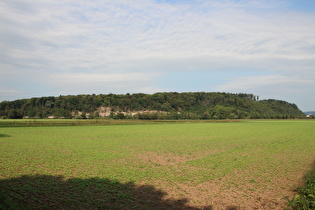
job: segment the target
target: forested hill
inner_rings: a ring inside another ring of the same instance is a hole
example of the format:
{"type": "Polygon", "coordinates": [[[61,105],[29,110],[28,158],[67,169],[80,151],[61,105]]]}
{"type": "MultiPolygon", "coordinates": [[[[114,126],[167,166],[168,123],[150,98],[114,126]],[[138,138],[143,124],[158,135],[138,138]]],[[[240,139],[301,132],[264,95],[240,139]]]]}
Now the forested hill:
{"type": "Polygon", "coordinates": [[[250,119],[271,118],[283,119],[292,118],[299,118],[305,116],[299,108],[294,104],[283,101],[271,99],[267,100],[259,100],[258,96],[251,94],[211,93],[203,92],[189,92],[185,93],[165,92],[166,93],[144,94],[140,93],[134,94],[116,94],[86,95],[32,98],[12,101],[4,101],[0,103],[0,117],[5,118],[86,118],[107,117],[120,119],[125,118],[148,119],[237,119],[252,118],[250,119]]]}

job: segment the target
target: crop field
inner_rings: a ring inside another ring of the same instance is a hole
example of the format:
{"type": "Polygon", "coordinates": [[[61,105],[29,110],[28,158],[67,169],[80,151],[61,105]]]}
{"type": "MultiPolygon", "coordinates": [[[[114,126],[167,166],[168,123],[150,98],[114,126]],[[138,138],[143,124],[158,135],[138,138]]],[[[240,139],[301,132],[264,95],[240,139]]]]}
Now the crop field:
{"type": "Polygon", "coordinates": [[[48,126],[0,127],[0,192],[4,198],[3,205],[9,204],[31,209],[177,209],[284,209],[294,194],[294,189],[302,183],[303,177],[311,168],[315,158],[315,120],[250,120],[238,122],[172,123],[116,125],[48,126]]]}

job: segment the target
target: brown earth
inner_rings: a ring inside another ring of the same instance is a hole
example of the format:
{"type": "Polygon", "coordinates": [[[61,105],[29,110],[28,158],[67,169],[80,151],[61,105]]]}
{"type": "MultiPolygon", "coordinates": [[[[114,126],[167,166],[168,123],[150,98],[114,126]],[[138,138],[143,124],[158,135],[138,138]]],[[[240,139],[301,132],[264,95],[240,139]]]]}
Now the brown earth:
{"type": "MultiPolygon", "coordinates": [[[[188,200],[187,205],[203,209],[283,209],[287,207],[288,199],[292,199],[294,195],[294,189],[301,184],[302,176],[310,169],[306,167],[304,171],[297,171],[289,173],[284,176],[277,175],[275,171],[258,172],[260,171],[254,167],[243,170],[237,170],[223,177],[198,184],[191,182],[182,182],[162,181],[158,179],[140,183],[141,184],[150,184],[168,193],[164,198],[167,199],[183,199],[183,197],[188,200]]],[[[196,156],[181,155],[177,156],[173,154],[160,154],[152,152],[137,155],[139,159],[147,163],[154,163],[163,166],[174,166],[178,165],[178,169],[180,173],[180,167],[183,167],[182,163],[205,156],[206,154],[200,154],[196,156]]],[[[208,154],[213,154],[219,151],[211,151],[208,154]]],[[[199,170],[195,167],[190,167],[191,170],[199,170]]]]}
{"type": "Polygon", "coordinates": [[[218,150],[213,150],[211,151],[207,151],[200,153],[197,155],[175,155],[172,153],[163,154],[159,154],[154,152],[147,152],[142,154],[138,154],[138,156],[137,157],[145,162],[150,163],[155,163],[159,164],[163,166],[172,165],[177,165],[175,164],[186,162],[186,161],[198,159],[207,155],[212,154],[219,152],[218,150]]]}

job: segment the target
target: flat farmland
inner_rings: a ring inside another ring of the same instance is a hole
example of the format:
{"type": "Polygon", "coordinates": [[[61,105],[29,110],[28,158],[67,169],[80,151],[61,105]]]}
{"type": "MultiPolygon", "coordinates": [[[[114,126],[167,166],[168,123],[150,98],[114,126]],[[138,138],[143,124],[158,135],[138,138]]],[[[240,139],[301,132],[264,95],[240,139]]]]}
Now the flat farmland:
{"type": "Polygon", "coordinates": [[[287,205],[287,199],[294,197],[294,189],[302,183],[303,176],[310,170],[315,159],[315,120],[253,120],[249,121],[216,123],[212,122],[200,123],[109,125],[61,126],[9,127],[0,127],[0,193],[11,203],[31,209],[175,209],[223,209],[228,208],[255,209],[284,209],[287,205]]]}

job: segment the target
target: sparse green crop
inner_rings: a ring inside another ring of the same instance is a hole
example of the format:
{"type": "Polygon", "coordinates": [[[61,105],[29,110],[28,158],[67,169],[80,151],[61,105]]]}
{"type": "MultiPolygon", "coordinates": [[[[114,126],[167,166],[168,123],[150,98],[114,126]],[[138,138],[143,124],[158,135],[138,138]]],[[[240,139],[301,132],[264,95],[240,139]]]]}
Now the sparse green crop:
{"type": "MultiPolygon", "coordinates": [[[[229,193],[235,197],[230,198],[230,204],[241,206],[247,205],[242,201],[254,202],[252,207],[259,204],[268,206],[277,201],[280,206],[285,204],[285,196],[291,196],[290,193],[314,160],[315,142],[315,121],[282,120],[284,121],[250,121],[223,123],[198,123],[126,125],[92,126],[0,127],[0,154],[1,159],[0,182],[0,191],[10,200],[27,205],[31,208],[73,207],[85,203],[83,208],[101,208],[110,205],[126,209],[130,207],[139,208],[138,200],[146,196],[137,197],[133,194],[142,187],[151,194],[161,189],[159,202],[168,200],[164,197],[166,191],[174,199],[185,197],[190,201],[182,202],[182,207],[215,205],[216,199],[225,195],[220,193],[229,193]],[[269,195],[264,197],[264,192],[280,197],[271,199],[269,195]],[[116,200],[124,200],[120,206],[116,200]],[[206,195],[198,197],[201,192],[206,195]],[[25,201],[32,196],[30,202],[25,201]],[[62,197],[60,201],[55,201],[62,197]],[[48,202],[58,202],[53,204],[48,202]]],[[[149,203],[145,203],[142,207],[149,207],[155,200],[151,199],[149,203]]]]}

